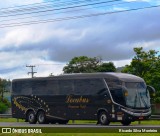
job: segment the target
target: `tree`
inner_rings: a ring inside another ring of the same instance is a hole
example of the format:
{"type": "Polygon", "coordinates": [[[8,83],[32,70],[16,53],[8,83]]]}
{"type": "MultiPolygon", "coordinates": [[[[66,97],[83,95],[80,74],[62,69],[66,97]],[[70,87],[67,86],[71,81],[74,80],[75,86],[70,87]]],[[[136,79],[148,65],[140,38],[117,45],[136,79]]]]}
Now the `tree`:
{"type": "Polygon", "coordinates": [[[142,47],[138,48],[134,48],[135,55],[133,59],[132,60],[130,65],[126,65],[122,72],[129,73],[142,77],[146,82],[147,84],[152,85],[156,90],[158,95],[159,93],[160,95],[159,91],[160,93],[160,56],[158,56],[158,51],[153,50],[149,50],[147,53],[145,50],[144,52],[142,47]]]}
{"type": "Polygon", "coordinates": [[[98,66],[97,72],[115,72],[116,70],[116,69],[113,63],[111,62],[107,63],[102,63],[102,64],[98,66]]]}
{"type": "Polygon", "coordinates": [[[4,99],[4,94],[5,92],[9,92],[10,91],[11,83],[11,82],[4,79],[1,79],[0,77],[0,95],[1,93],[0,100],[0,113],[4,113],[10,106],[10,102],[5,98],[4,99]]]}
{"type": "Polygon", "coordinates": [[[95,72],[98,65],[100,65],[101,61],[101,59],[97,57],[91,58],[90,58],[86,56],[82,56],[78,57],[75,57],[70,61],[68,65],[63,68],[64,73],[88,73],[95,72]]]}
{"type": "Polygon", "coordinates": [[[5,92],[9,92],[10,90],[11,85],[11,81],[8,80],[8,81],[4,79],[1,79],[0,77],[0,93],[3,100],[3,97],[5,92]]]}
{"type": "Polygon", "coordinates": [[[122,71],[124,72],[128,72],[134,74],[143,78],[147,75],[145,74],[151,70],[155,69],[155,66],[158,64],[156,64],[160,58],[155,55],[158,53],[158,52],[154,50],[150,50],[147,52],[143,51],[143,48],[141,47],[139,48],[134,48],[134,51],[136,55],[132,60],[131,64],[126,66],[124,70],[122,71]]]}
{"type": "Polygon", "coordinates": [[[112,62],[106,63],[102,63],[102,59],[99,57],[90,58],[86,56],[78,56],[80,57],[75,57],[72,59],[71,60],[63,69],[64,73],[86,73],[101,72],[108,72],[115,71],[115,67],[113,63],[112,62]]]}

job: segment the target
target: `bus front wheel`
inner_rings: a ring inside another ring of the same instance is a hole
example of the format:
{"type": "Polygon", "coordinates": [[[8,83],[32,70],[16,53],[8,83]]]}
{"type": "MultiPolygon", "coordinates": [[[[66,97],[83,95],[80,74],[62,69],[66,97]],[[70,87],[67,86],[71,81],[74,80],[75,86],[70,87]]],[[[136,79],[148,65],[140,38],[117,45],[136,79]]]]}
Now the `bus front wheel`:
{"type": "Polygon", "coordinates": [[[27,121],[31,124],[35,124],[37,122],[35,113],[33,112],[35,111],[29,111],[27,115],[27,121]]]}
{"type": "Polygon", "coordinates": [[[98,119],[98,123],[102,125],[109,125],[110,121],[109,123],[108,118],[106,111],[105,113],[104,111],[100,113],[98,119]]]}
{"type": "Polygon", "coordinates": [[[43,124],[46,123],[46,116],[44,112],[43,111],[39,111],[37,115],[37,120],[39,124],[43,124]]]}

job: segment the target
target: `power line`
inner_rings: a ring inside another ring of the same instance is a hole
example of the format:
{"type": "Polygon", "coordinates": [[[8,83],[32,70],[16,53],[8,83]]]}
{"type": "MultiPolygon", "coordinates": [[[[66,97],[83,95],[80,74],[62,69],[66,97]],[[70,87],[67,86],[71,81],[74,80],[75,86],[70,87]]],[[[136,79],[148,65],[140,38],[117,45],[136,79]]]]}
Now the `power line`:
{"type": "Polygon", "coordinates": [[[139,10],[148,9],[159,7],[160,7],[160,5],[155,5],[157,6],[151,6],[140,8],[136,8],[125,10],[118,11],[108,12],[103,12],[99,13],[89,14],[78,16],[73,16],[61,18],[50,19],[46,20],[33,21],[27,22],[14,23],[10,24],[4,24],[0,25],[0,28],[12,27],[21,26],[36,24],[44,23],[55,22],[68,20],[72,20],[82,18],[84,18],[98,16],[110,14],[121,13],[126,12],[139,10]]]}
{"type": "Polygon", "coordinates": [[[12,19],[1,20],[0,22],[14,21],[22,19],[28,19],[36,17],[48,16],[49,15],[54,15],[62,13],[67,13],[72,12],[81,11],[97,8],[99,8],[111,6],[115,6],[119,5],[124,4],[134,3],[134,1],[129,1],[131,2],[122,2],[110,4],[97,6],[88,8],[83,8],[67,11],[65,11],[57,12],[53,14],[54,13],[39,15],[37,15],[29,17],[24,17],[12,19]]]}
{"type": "MultiPolygon", "coordinates": [[[[82,0],[84,1],[80,0],[75,0],[77,1],[73,0],[67,1],[62,1],[61,3],[61,0],[56,0],[52,1],[38,3],[36,4],[37,3],[32,4],[17,6],[4,8],[0,8],[0,12],[4,10],[4,11],[8,11],[6,10],[11,8],[12,10],[7,10],[9,11],[13,11],[14,10],[15,11],[19,10],[19,6],[20,7],[24,7],[25,8],[20,8],[21,9],[30,8],[34,7],[33,8],[41,6],[46,6],[52,4],[57,4],[56,7],[60,4],[64,4],[64,3],[68,4],[73,3],[78,3],[76,2],[80,3],[84,2],[82,3],[86,2],[84,3],[88,2],[97,1],[101,1],[99,0],[82,0]],[[46,5],[47,4],[42,4],[45,3],[50,3],[46,5]],[[34,6],[37,5],[38,4],[38,6],[34,6]]],[[[114,0],[116,1],[118,0],[114,0]]]]}
{"type": "Polygon", "coordinates": [[[22,13],[10,15],[4,15],[0,16],[1,17],[8,17],[20,15],[24,15],[28,14],[26,15],[31,14],[42,13],[52,11],[63,10],[67,9],[78,8],[87,6],[91,6],[105,3],[109,3],[117,1],[122,1],[120,0],[111,0],[109,1],[97,2],[95,3],[85,4],[74,6],[63,7],[61,8],[51,9],[38,11],[25,13],[22,13]]]}
{"type": "MultiPolygon", "coordinates": [[[[0,8],[0,10],[12,9],[13,8],[26,7],[32,5],[32,6],[41,4],[45,3],[54,2],[51,0],[49,1],[43,2],[30,4],[23,5],[17,6],[13,6],[4,8],[0,8]]],[[[60,1],[58,0],[53,0],[56,1],[60,1]]]]}
{"type": "MultiPolygon", "coordinates": [[[[25,11],[29,11],[33,10],[37,9],[35,10],[39,9],[51,7],[53,8],[54,6],[57,7],[68,5],[78,4],[82,3],[91,2],[97,1],[95,2],[100,1],[102,0],[79,0],[73,1],[75,0],[69,0],[71,1],[55,2],[56,1],[52,2],[52,6],[51,4],[43,5],[45,4],[38,6],[28,7],[16,9],[8,10],[1,11],[0,9],[0,13],[5,13],[10,12],[8,13],[13,13],[14,11],[17,12],[22,11],[20,12],[25,11]]],[[[116,2],[117,0],[114,1],[116,2]]]]}

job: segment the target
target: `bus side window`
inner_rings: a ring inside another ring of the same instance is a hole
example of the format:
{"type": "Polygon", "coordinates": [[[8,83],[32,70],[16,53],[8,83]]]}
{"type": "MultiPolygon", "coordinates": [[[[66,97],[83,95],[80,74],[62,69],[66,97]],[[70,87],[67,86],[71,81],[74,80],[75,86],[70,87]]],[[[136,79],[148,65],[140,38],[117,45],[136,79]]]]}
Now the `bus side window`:
{"type": "Polygon", "coordinates": [[[22,82],[13,82],[12,85],[12,94],[17,95],[17,94],[21,94],[22,89],[21,91],[22,82]]]}
{"type": "Polygon", "coordinates": [[[31,95],[32,93],[32,82],[30,81],[24,81],[21,85],[21,94],[24,95],[31,95]]]}
{"type": "Polygon", "coordinates": [[[88,94],[89,86],[89,79],[79,79],[75,80],[75,94],[78,95],[87,95],[88,94]]]}
{"type": "Polygon", "coordinates": [[[50,95],[59,95],[59,89],[58,84],[58,80],[51,80],[47,81],[47,94],[50,95]]]}
{"type": "Polygon", "coordinates": [[[18,82],[14,82],[12,85],[12,93],[15,95],[31,95],[32,93],[32,82],[30,81],[16,81],[18,82]]]}
{"type": "Polygon", "coordinates": [[[91,79],[90,82],[90,88],[91,94],[95,95],[96,94],[100,95],[108,93],[106,91],[105,83],[104,85],[103,79],[91,79]]]}
{"type": "Polygon", "coordinates": [[[104,84],[103,80],[101,79],[78,79],[76,80],[75,81],[75,93],[78,95],[93,95],[100,94],[104,91],[106,90],[104,84]]]}
{"type": "Polygon", "coordinates": [[[35,95],[46,95],[46,81],[40,80],[42,81],[33,81],[33,87],[32,85],[33,90],[32,88],[32,93],[35,95]]]}
{"type": "Polygon", "coordinates": [[[74,81],[72,80],[59,80],[59,94],[62,95],[67,95],[74,94],[74,81]]]}

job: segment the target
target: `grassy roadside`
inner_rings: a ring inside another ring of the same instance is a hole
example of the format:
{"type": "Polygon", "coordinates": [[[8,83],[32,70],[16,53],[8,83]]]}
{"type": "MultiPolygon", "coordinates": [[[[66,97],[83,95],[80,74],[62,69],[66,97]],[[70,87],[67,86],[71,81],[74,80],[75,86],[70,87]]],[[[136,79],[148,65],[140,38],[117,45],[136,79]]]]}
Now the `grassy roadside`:
{"type": "MultiPolygon", "coordinates": [[[[159,125],[160,124],[160,120],[147,120],[146,121],[142,121],[141,120],[140,125],[159,125]]],[[[74,123],[77,124],[86,124],[84,123],[89,124],[95,124],[98,122],[96,121],[82,120],[75,120],[74,123]]],[[[132,121],[131,125],[137,125],[140,123],[137,121],[133,122],[132,121]]],[[[111,122],[110,124],[112,125],[113,124],[122,124],[118,122],[111,122]]],[[[73,124],[72,121],[69,121],[69,124],[73,124]]]]}
{"type": "MultiPolygon", "coordinates": [[[[0,122],[17,122],[17,121],[17,119],[13,118],[0,118],[0,122]]],[[[24,122],[24,120],[20,119],[18,121],[20,122],[24,122]]]]}

